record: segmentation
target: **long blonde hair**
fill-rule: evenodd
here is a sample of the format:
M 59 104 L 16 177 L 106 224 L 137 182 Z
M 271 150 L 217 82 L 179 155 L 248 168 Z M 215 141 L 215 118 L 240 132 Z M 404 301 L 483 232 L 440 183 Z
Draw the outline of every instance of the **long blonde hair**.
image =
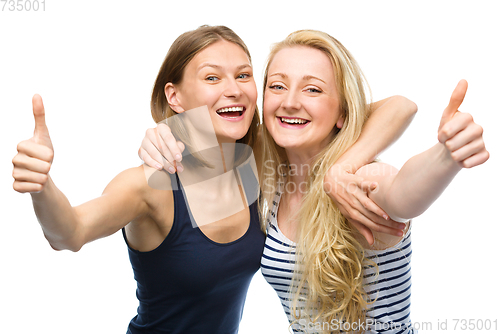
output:
M 317 157 L 309 169 L 307 180 L 307 190 L 302 199 L 302 203 L 297 217 L 300 223 L 298 228 L 297 259 L 292 286 L 299 286 L 293 293 L 292 313 L 297 318 L 308 318 L 314 322 L 318 320 L 329 322 L 334 320 L 351 323 L 364 322 L 367 303 L 366 293 L 363 288 L 363 267 L 366 263 L 363 248 L 354 236 L 353 229 L 324 190 L 323 180 L 328 170 L 358 139 L 370 111 L 365 92 L 366 81 L 357 63 L 347 49 L 333 37 L 323 32 L 311 30 L 300 30 L 289 35 L 285 40 L 274 45 L 269 56 L 264 79 L 264 93 L 266 88 L 269 67 L 275 55 L 282 49 L 295 46 L 306 46 L 320 50 L 328 56 L 333 66 L 339 99 L 341 113 L 344 118 L 344 124 L 332 141 Z M 268 130 L 263 125 L 263 158 L 264 166 L 261 173 L 263 196 L 261 203 L 261 214 L 265 216 L 277 190 L 278 182 L 288 182 L 287 177 L 281 173 L 286 170 L 287 158 L 284 150 L 275 143 Z M 306 308 L 299 312 L 297 305 L 299 301 L 306 303 Z

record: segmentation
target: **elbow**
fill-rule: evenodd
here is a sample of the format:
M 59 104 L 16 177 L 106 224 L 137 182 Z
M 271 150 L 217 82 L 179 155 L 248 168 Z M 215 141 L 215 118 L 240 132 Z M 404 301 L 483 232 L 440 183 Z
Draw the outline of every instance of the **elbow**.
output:
M 83 243 L 76 242 L 76 240 L 57 240 L 59 241 L 52 240 L 45 235 L 45 237 L 47 240 L 52 249 L 56 251 L 68 250 L 72 252 L 77 252 L 83 247 Z
M 72 252 L 78 252 L 82 247 L 83 246 L 77 245 L 56 245 L 52 243 L 49 243 L 53 250 L 57 251 L 68 250 Z
M 75 253 L 79 251 L 83 246 L 84 245 L 78 244 L 72 244 L 68 245 L 63 249 L 68 250 Z
M 401 108 L 412 119 L 417 112 L 418 110 L 418 107 L 416 103 L 407 98 L 403 96 L 398 95 L 393 97 L 396 99 L 401 106 Z
M 401 199 L 393 198 L 395 197 L 390 197 L 387 204 L 387 208 L 383 208 L 387 213 L 391 219 L 400 222 L 405 222 L 411 219 L 413 219 L 419 216 L 425 212 L 425 208 L 421 207 L 417 205 L 409 203 L 401 203 Z
M 413 212 L 411 209 L 407 210 L 403 209 L 398 209 L 394 210 L 386 210 L 387 213 L 392 220 L 399 222 L 406 222 L 421 215 L 424 212 L 417 212 L 413 210 Z
M 412 117 L 417 113 L 418 109 L 418 107 L 416 103 L 408 99 L 407 98 L 408 111 L 412 116 Z
M 413 118 L 417 112 L 418 111 L 418 107 L 416 103 L 409 99 L 403 96 L 400 97 L 403 99 L 404 108 L 409 115 Z

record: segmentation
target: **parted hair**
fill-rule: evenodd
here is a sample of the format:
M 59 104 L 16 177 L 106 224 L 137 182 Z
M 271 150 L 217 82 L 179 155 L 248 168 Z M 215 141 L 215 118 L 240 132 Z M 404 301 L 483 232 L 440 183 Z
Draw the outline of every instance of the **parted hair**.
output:
M 242 48 L 251 62 L 251 57 L 248 49 L 244 42 L 234 31 L 227 27 L 223 26 L 212 26 L 204 25 L 194 30 L 186 32 L 179 36 L 172 44 L 165 58 L 157 76 L 152 92 L 151 103 L 151 111 L 153 119 L 157 123 L 177 114 L 169 105 L 164 91 L 166 83 L 179 84 L 182 82 L 185 68 L 194 57 L 200 52 L 209 46 L 219 41 L 223 40 L 234 43 Z M 257 107 L 256 107 L 250 128 L 246 135 L 236 142 L 246 144 L 252 147 L 255 143 L 260 119 Z M 169 124 L 174 133 L 183 135 L 187 132 L 183 129 L 174 129 L 180 124 Z M 185 143 L 189 150 L 189 138 L 177 138 Z

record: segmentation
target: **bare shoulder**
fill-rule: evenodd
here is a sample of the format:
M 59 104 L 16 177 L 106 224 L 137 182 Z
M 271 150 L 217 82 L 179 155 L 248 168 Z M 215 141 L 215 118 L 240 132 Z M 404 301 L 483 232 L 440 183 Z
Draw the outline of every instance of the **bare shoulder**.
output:
M 131 190 L 140 192 L 146 190 L 147 182 L 143 166 L 140 166 L 127 169 L 118 174 L 106 187 L 103 192 L 103 194 L 107 193 L 111 191 L 115 191 L 118 189 L 126 188 Z
M 105 188 L 102 195 L 111 198 L 121 198 L 120 203 L 124 203 L 141 208 L 135 211 L 138 216 L 149 215 L 153 217 L 158 214 L 160 209 L 173 210 L 173 206 L 172 187 L 169 174 L 165 171 L 160 171 L 143 165 L 125 170 L 117 175 Z M 121 210 L 127 211 L 128 208 L 122 207 Z

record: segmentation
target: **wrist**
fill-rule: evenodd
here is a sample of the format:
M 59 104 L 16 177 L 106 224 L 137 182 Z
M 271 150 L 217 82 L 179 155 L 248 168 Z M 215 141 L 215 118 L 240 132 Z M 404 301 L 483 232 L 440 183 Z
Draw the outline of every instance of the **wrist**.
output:
M 439 153 L 438 154 L 438 162 L 444 166 L 445 168 L 458 171 L 462 169 L 462 166 L 456 161 L 453 158 L 450 151 L 448 149 L 443 143 L 438 143 L 437 145 Z
M 51 198 L 49 193 L 53 192 L 52 190 L 54 185 L 53 182 L 48 174 L 47 175 L 47 181 L 43 185 L 41 190 L 37 192 L 31 192 L 30 194 L 32 198 L 33 203 L 46 201 L 48 199 L 46 198 Z

